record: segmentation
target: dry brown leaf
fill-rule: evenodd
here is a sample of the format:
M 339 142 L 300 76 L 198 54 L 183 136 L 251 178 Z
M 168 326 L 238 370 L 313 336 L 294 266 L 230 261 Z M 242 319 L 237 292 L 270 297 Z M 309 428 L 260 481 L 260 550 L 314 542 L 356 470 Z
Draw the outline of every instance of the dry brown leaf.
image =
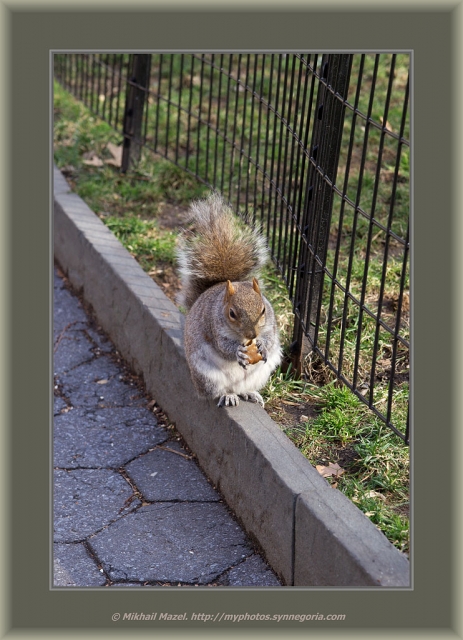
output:
M 317 471 L 324 477 L 328 477 L 332 476 L 337 478 L 341 476 L 345 471 L 337 463 L 333 463 L 329 462 L 328 466 L 318 465 L 316 467 Z
M 382 500 L 384 500 L 387 498 L 382 494 L 373 490 L 370 490 L 367 495 L 368 497 L 373 498 L 378 498 Z
M 118 167 L 120 167 L 122 163 L 122 154 L 123 150 L 122 145 L 118 146 L 108 141 L 106 148 L 110 153 L 112 157 L 105 160 L 105 163 Z
M 386 119 L 386 122 L 385 126 L 388 130 L 393 131 L 393 128 L 391 124 Z M 384 123 L 384 118 L 380 117 L 380 120 L 383 125 Z
M 104 165 L 103 161 L 93 152 L 89 152 L 89 153 L 83 155 L 83 164 L 90 166 L 100 167 Z

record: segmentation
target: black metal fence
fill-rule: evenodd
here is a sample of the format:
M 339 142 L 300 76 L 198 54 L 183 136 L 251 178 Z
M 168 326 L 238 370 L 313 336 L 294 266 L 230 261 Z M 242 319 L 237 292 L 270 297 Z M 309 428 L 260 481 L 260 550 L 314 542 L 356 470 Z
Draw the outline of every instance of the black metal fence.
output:
M 124 54 L 55 54 L 55 78 L 124 136 L 123 172 L 138 162 L 142 147 L 170 160 L 208 186 L 222 192 L 238 212 L 248 211 L 266 233 L 273 258 L 287 286 L 295 316 L 293 349 L 296 365 L 310 376 L 331 370 L 397 434 L 408 443 L 409 323 L 409 229 L 410 190 L 409 55 L 405 53 L 359 54 Z

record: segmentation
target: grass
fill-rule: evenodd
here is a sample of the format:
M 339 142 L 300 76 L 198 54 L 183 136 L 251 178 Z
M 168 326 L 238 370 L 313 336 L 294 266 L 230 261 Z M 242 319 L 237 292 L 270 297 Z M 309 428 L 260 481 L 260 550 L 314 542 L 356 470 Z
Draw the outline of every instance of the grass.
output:
M 335 463 L 340 466 L 339 475 L 327 476 L 326 482 L 341 491 L 357 505 L 399 550 L 409 553 L 409 450 L 402 440 L 397 436 L 345 387 L 333 381 L 322 388 L 294 378 L 280 369 L 273 377 L 265 389 L 263 395 L 269 413 L 281 424 L 284 432 L 315 467 L 328 468 Z
M 109 216 L 105 219 L 105 223 L 122 243 L 132 254 L 136 255 L 139 262 L 145 271 L 148 271 L 159 263 L 169 263 L 173 264 L 175 260 L 175 247 L 177 234 L 171 231 L 161 231 L 155 221 L 145 220 L 133 214 L 123 217 Z
M 408 551 L 408 448 L 353 394 L 334 380 L 333 373 L 316 358 L 307 369 L 309 379 L 297 380 L 290 371 L 278 370 L 263 391 L 268 411 L 294 443 L 315 467 L 338 463 L 343 472 L 339 477 L 328 476 L 326 480 L 350 498 L 400 550 Z M 166 212 L 181 212 L 192 198 L 201 196 L 206 189 L 186 172 L 165 159 L 155 159 L 145 152 L 136 169 L 123 177 L 111 163 L 110 143 L 120 147 L 123 138 L 55 83 L 55 161 L 74 189 L 89 205 L 173 300 L 178 286 L 175 271 L 175 250 L 177 234 L 173 226 L 165 223 Z M 341 217 L 341 203 L 335 200 L 326 269 L 335 271 L 335 242 L 339 242 L 341 251 L 335 274 L 340 283 L 358 297 L 367 264 L 364 247 L 369 234 L 372 238 L 366 302 L 373 307 L 383 303 L 382 319 L 393 327 L 396 319 L 395 305 L 399 289 L 402 258 L 399 247 L 393 247 L 387 263 L 387 285 L 381 302 L 379 296 L 384 237 L 362 217 L 357 217 L 346 207 Z M 208 129 L 193 116 L 188 136 L 178 130 L 174 108 L 161 101 L 157 117 L 151 104 L 149 114 L 160 146 L 167 131 L 178 142 L 175 149 L 165 148 L 165 155 L 208 179 L 213 175 L 218 185 L 222 183 L 233 192 L 251 193 L 257 187 L 254 173 L 244 168 L 242 159 L 222 146 L 210 146 Z M 358 384 L 368 382 L 375 334 L 375 324 L 349 304 L 346 325 L 341 324 L 345 300 L 336 287 L 332 299 L 330 282 L 327 278 L 323 294 L 319 344 L 335 362 L 338 357 L 342 331 L 346 340 L 341 368 L 347 377 L 352 376 L 357 342 L 361 341 Z M 358 183 L 362 179 L 361 206 L 367 209 L 376 197 L 375 215 L 382 224 L 388 215 L 391 186 L 384 171 L 393 171 L 393 164 L 384 163 L 378 185 L 370 170 L 360 177 L 358 163 L 353 162 L 348 173 L 348 195 L 355 200 Z M 250 126 L 251 107 L 245 95 L 237 92 L 229 97 L 237 106 L 237 132 L 257 160 L 267 144 L 276 143 L 276 158 L 279 150 L 279 132 L 272 121 L 261 123 L 260 134 L 265 133 L 266 142 L 256 140 L 257 131 Z M 270 265 L 263 273 L 263 288 L 275 311 L 286 350 L 292 339 L 293 315 L 285 284 L 275 268 Z M 199 92 L 202 65 L 196 61 L 185 82 L 192 87 L 192 92 L 182 92 L 180 83 L 170 88 L 172 101 L 177 96 L 182 105 L 207 118 L 210 104 Z M 366 388 L 365 397 L 374 392 L 374 405 L 380 410 L 384 408 L 389 388 L 387 369 L 391 354 L 390 335 L 382 329 L 379 336 L 377 359 L 385 373 L 372 390 Z M 403 146 L 400 157 L 401 182 L 397 194 L 400 207 L 394 229 L 398 235 L 404 234 L 408 217 L 407 181 L 409 176 L 408 150 Z M 408 353 L 399 353 L 399 363 L 405 379 L 394 391 L 394 424 L 404 430 L 408 400 Z M 379 118 L 388 80 L 387 74 L 381 66 L 372 117 Z M 170 64 L 156 59 L 152 76 L 152 87 L 162 88 L 169 76 Z M 380 139 L 376 131 L 370 131 L 366 167 L 373 163 Z M 392 104 L 387 119 L 392 131 L 396 131 L 401 121 L 401 104 Z M 217 126 L 228 135 L 232 135 L 231 125 L 217 109 Z M 372 60 L 366 57 L 363 80 L 373 77 Z M 343 148 L 348 144 L 353 119 L 346 123 Z M 247 84 L 257 83 L 258 73 L 248 68 Z M 408 316 L 405 312 L 402 319 L 403 337 L 408 338 Z M 354 131 L 356 141 L 364 142 L 359 119 Z M 359 72 L 359 60 L 355 58 L 351 95 Z M 233 166 L 237 177 L 230 184 L 224 178 Z M 273 82 L 282 77 L 284 69 L 273 68 Z M 337 175 L 345 177 L 346 167 L 342 157 Z M 399 61 L 397 80 L 403 82 L 403 61 Z M 284 238 L 276 233 L 273 242 L 285 246 Z M 261 88 L 262 92 L 271 92 L 268 78 Z M 358 110 L 366 114 L 369 106 L 361 101 Z M 99 167 L 89 164 L 95 155 L 101 160 Z M 385 157 L 390 163 L 392 151 L 386 149 Z M 278 168 L 266 168 L 275 175 Z M 209 148 L 209 163 L 204 159 Z M 222 100 L 226 88 L 222 84 Z M 179 65 L 177 56 L 172 64 Z M 352 260 L 348 257 L 352 245 Z

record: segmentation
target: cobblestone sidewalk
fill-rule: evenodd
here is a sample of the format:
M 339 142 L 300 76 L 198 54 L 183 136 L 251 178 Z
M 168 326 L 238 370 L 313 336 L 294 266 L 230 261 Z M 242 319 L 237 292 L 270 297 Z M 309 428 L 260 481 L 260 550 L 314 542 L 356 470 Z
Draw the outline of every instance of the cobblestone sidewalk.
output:
M 114 348 L 66 285 L 59 272 L 55 269 L 54 284 L 54 581 L 55 587 L 188 586 L 200 585 L 233 586 L 280 586 L 279 582 L 201 471 L 175 431 L 153 401 L 146 397 L 139 380 L 128 371 Z

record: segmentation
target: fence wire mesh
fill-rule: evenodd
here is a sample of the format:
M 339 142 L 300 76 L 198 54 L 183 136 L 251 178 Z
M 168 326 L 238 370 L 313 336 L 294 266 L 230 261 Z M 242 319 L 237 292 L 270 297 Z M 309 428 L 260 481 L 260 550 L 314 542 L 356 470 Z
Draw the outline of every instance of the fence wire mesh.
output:
M 310 378 L 321 380 L 333 373 L 400 437 L 409 441 L 408 412 L 410 321 L 409 297 L 410 277 L 409 238 L 410 182 L 409 53 L 350 54 L 244 54 L 118 54 L 56 54 L 55 79 L 119 132 L 124 139 L 123 172 L 136 165 L 144 148 L 174 163 L 206 185 L 223 193 L 238 213 L 247 212 L 266 234 L 273 258 L 287 286 L 295 316 L 293 345 L 294 361 Z

